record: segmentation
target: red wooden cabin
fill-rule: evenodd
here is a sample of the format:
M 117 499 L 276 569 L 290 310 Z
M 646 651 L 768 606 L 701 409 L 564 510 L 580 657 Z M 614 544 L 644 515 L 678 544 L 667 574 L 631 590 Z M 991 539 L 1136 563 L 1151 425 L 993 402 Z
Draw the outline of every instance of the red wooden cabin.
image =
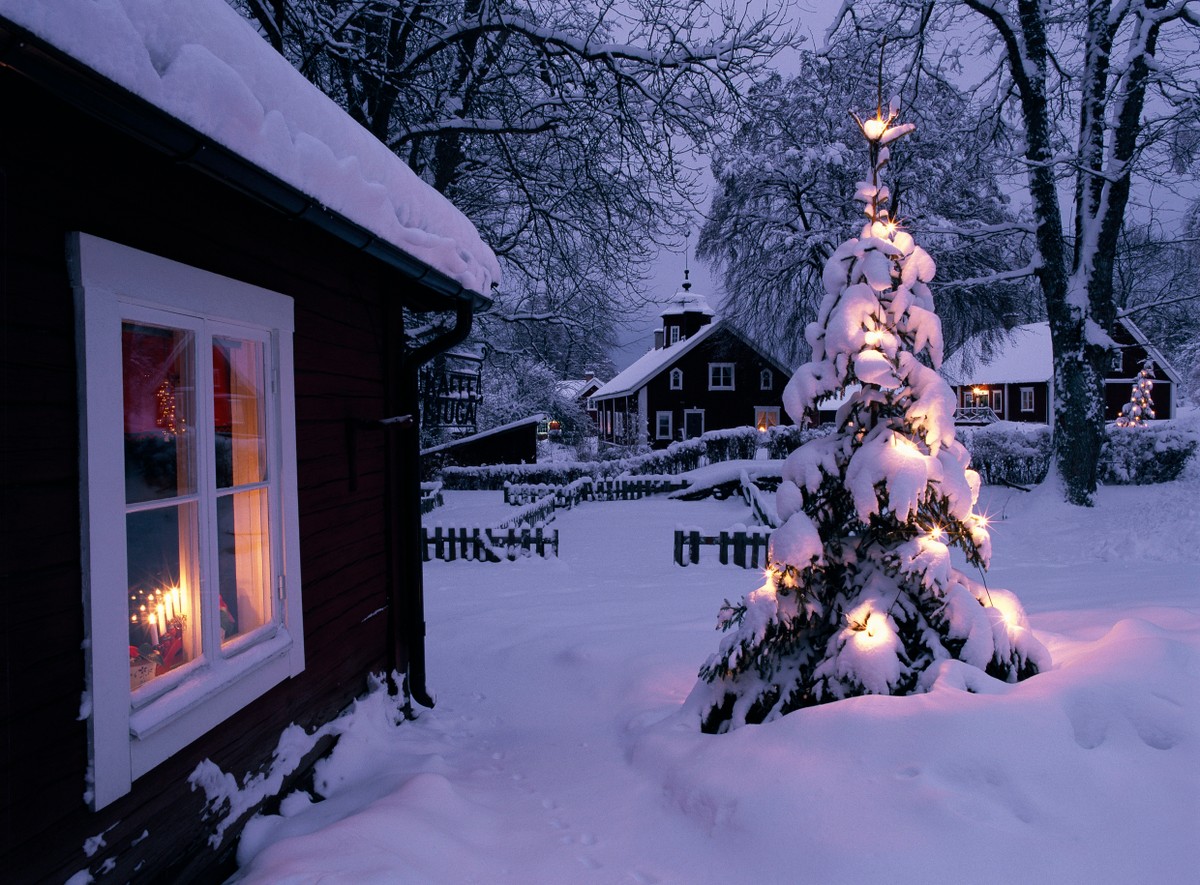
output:
M 109 882 L 210 880 L 227 872 L 236 825 L 212 846 L 212 818 L 188 777 L 206 759 L 241 779 L 267 764 L 280 734 L 292 722 L 311 729 L 339 714 L 380 671 L 401 671 L 418 701 L 426 701 L 419 540 L 419 482 L 416 427 L 400 418 L 417 414 L 417 374 L 420 364 L 464 337 L 496 274 L 495 259 L 468 222 L 300 76 L 221 0 L 144 4 L 0 0 L 0 268 L 2 291 L 0 507 L 3 587 L 2 867 L 9 882 L 62 881 L 79 872 Z M 454 311 L 456 330 L 415 351 L 405 347 L 404 311 Z M 400 211 L 425 219 L 420 238 L 407 236 Z

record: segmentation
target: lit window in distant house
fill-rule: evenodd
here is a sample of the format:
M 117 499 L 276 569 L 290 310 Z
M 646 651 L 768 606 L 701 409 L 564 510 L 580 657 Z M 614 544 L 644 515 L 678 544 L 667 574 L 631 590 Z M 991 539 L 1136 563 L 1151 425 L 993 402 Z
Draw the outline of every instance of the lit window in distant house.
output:
M 89 686 L 92 696 L 90 732 L 95 807 L 102 807 L 127 792 L 135 779 L 286 678 L 303 670 L 296 494 L 296 468 L 291 345 L 293 304 L 291 298 L 82 234 L 77 236 L 74 273 L 79 308 L 85 466 L 83 497 Z
M 755 408 L 755 427 L 762 432 L 766 432 L 771 427 L 778 426 L 780 422 L 780 407 L 759 406 Z
M 669 386 L 671 390 L 681 390 L 683 387 L 683 373 L 681 369 L 677 368 L 671 370 L 669 377 Z
M 670 411 L 656 411 L 656 439 L 671 439 L 673 434 L 673 413 Z
M 760 390 L 768 391 L 773 389 L 773 371 L 770 369 L 763 368 L 760 373 Z
M 1034 388 L 1030 387 L 1021 387 L 1019 391 L 1020 401 L 1020 412 L 1034 412 Z
M 669 343 L 672 344 L 677 343 L 680 339 L 680 327 L 676 325 L 671 325 L 669 328 Z
M 709 371 L 710 375 L 709 384 L 709 390 L 734 390 L 734 363 L 709 363 Z

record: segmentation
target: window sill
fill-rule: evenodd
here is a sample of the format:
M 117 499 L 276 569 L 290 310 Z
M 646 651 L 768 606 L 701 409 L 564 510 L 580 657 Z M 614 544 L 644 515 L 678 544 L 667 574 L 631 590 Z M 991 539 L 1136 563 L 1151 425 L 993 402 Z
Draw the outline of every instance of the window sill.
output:
M 129 716 L 130 750 L 133 778 L 140 776 L 299 670 L 292 667 L 291 654 L 295 646 L 286 630 L 280 630 L 274 637 L 216 665 L 203 663 L 190 677 Z

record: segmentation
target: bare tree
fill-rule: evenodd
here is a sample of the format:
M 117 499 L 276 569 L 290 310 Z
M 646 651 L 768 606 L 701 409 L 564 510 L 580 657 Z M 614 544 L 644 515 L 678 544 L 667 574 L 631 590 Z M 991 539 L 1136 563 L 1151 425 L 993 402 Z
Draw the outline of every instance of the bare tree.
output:
M 945 72 L 964 57 L 945 47 L 970 41 L 970 52 L 986 72 L 975 92 L 1019 132 L 1037 248 L 1034 271 L 1044 298 L 1054 349 L 1054 442 L 1057 467 L 1068 502 L 1091 505 L 1104 420 L 1103 378 L 1113 344 L 1109 334 L 1118 314 L 1113 282 L 1114 258 L 1136 175 L 1167 176 L 1173 171 L 1168 152 L 1181 123 L 1196 121 L 1197 106 L 1195 34 L 1200 25 L 1200 2 L 1193 0 L 978 0 L 845 0 L 830 31 L 885 36 L 906 47 L 914 64 Z
M 520 347 L 531 326 L 572 341 L 585 362 L 562 370 L 577 371 L 596 359 L 589 344 L 610 338 L 662 244 L 678 239 L 700 195 L 695 171 L 687 166 L 688 151 L 704 146 L 741 87 L 788 39 L 782 7 L 753 16 L 729 0 L 356 0 L 230 0 L 308 77 L 464 211 L 501 258 L 505 274 L 499 309 L 487 319 L 486 335 L 508 348 Z

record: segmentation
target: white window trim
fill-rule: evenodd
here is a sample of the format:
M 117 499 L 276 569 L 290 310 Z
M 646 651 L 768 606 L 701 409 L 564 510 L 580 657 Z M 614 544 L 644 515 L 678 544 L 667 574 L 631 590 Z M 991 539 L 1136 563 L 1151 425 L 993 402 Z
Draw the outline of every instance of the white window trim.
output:
M 775 417 L 774 424 L 770 424 L 768 420 L 768 426 L 778 426 L 781 422 L 781 409 L 777 406 L 755 406 L 754 410 L 755 426 L 757 426 L 757 420 L 760 414 L 764 414 Z
M 676 344 L 680 339 L 681 331 L 679 325 L 671 325 L 669 328 L 669 344 Z
M 1020 387 L 1020 411 L 1023 413 L 1031 413 L 1035 411 L 1035 392 L 1033 387 Z
M 672 439 L 673 435 L 673 411 L 657 411 L 655 424 L 656 430 L 656 439 Z M 663 432 L 662 418 L 666 417 L 666 433 Z
M 760 390 L 767 391 L 773 390 L 773 380 L 774 374 L 772 370 L 768 368 L 765 368 L 760 371 Z
M 669 389 L 674 390 L 681 390 L 683 387 L 683 373 L 681 368 L 672 368 L 669 374 Z
M 81 233 L 71 236 L 69 254 L 76 306 L 78 364 L 81 404 L 81 521 L 84 613 L 88 640 L 86 656 L 91 708 L 88 722 L 93 808 L 101 808 L 128 792 L 135 780 L 285 679 L 304 670 L 298 519 L 293 364 L 293 302 L 289 297 Z M 272 624 L 256 633 L 260 640 L 240 644 L 224 653 L 203 657 L 173 673 L 159 677 L 162 687 L 133 708 L 129 681 L 126 565 L 123 416 L 122 364 L 121 323 L 130 311 L 143 315 L 154 310 L 167 311 L 185 324 L 211 323 L 219 335 L 231 326 L 268 332 L 272 377 L 267 378 L 269 423 L 274 426 L 269 457 L 279 479 L 272 486 L 271 514 L 280 522 L 272 544 L 272 585 L 277 601 L 281 590 L 285 595 Z M 97 596 L 114 602 L 93 605 Z
M 1003 390 L 994 388 L 991 390 L 990 401 L 990 406 L 994 413 L 1001 414 L 1003 411 Z
M 735 370 L 735 364 L 730 362 L 709 362 L 709 390 L 734 390 L 736 385 Z M 717 370 L 726 368 L 729 368 L 730 382 L 728 385 L 714 383 L 714 375 Z

